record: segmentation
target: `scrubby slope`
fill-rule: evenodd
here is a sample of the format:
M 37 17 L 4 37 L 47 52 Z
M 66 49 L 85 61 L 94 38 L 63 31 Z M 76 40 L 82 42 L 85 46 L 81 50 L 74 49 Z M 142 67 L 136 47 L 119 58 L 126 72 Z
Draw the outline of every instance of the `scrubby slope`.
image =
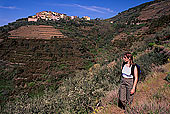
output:
M 169 59 L 170 35 L 170 23 L 169 19 L 170 15 L 167 14 L 165 8 L 161 9 L 161 7 L 166 5 L 170 0 L 157 0 L 127 10 L 108 20 L 92 20 L 88 21 L 79 19 L 74 20 L 46 21 L 40 20 L 34 23 L 29 23 L 25 21 L 12 23 L 7 26 L 1 27 L 2 32 L 8 32 L 21 26 L 26 25 L 49 25 L 61 30 L 62 34 L 68 38 L 62 38 L 58 40 L 37 40 L 33 39 L 26 40 L 12 39 L 8 39 L 6 33 L 1 34 L 1 55 L 2 62 L 1 74 L 3 80 L 1 85 L 1 96 L 5 95 L 9 99 L 5 100 L 8 101 L 4 112 L 10 111 L 10 113 L 87 113 L 91 113 L 98 109 L 101 105 L 104 107 L 110 107 L 111 109 L 106 111 L 111 112 L 117 109 L 116 113 L 123 111 L 115 107 L 112 107 L 112 104 L 117 105 L 117 99 L 116 92 L 119 85 L 120 72 L 120 68 L 122 61 L 121 56 L 125 51 L 129 51 L 133 53 L 135 60 L 141 67 L 141 75 L 140 80 L 144 81 L 152 71 L 151 69 L 167 63 Z M 147 10 L 152 10 L 152 5 L 160 9 L 162 13 L 157 12 L 154 16 L 158 14 L 160 15 L 150 19 L 148 16 L 146 20 L 139 20 L 137 17 L 145 16 Z M 28 62 L 24 70 L 20 68 L 26 64 L 9 64 L 15 61 L 20 61 L 16 63 L 21 63 L 23 57 Z M 19 87 L 17 95 L 15 91 L 11 93 L 11 91 L 16 90 L 14 87 Z M 25 81 L 26 77 L 31 77 L 29 82 Z M 18 79 L 19 83 L 15 84 L 15 79 Z M 32 91 L 24 91 L 27 90 L 36 90 L 36 92 Z M 111 97 L 112 92 L 115 94 Z M 135 112 L 137 108 L 132 110 Z M 2 101 L 5 101 L 2 97 Z
M 140 113 L 148 114 L 154 113 L 158 113 L 169 114 L 170 112 L 169 106 L 170 96 L 170 83 L 166 80 L 165 79 L 170 73 L 170 63 L 154 68 L 147 78 L 144 82 L 142 82 L 138 83 L 137 90 L 135 94 L 134 99 L 132 104 L 131 109 L 127 110 L 127 113 L 133 114 Z M 124 111 L 119 108 L 115 105 L 107 105 L 102 109 L 96 110 L 97 114 L 124 114 Z M 115 90 L 110 93 L 114 94 L 117 90 Z M 115 95 L 114 97 L 116 97 Z
M 149 113 L 147 112 L 159 113 L 170 113 L 169 105 L 170 97 L 170 83 L 166 80 L 164 79 L 169 75 L 170 71 L 170 63 L 167 64 L 153 69 L 152 72 L 145 81 L 145 82 L 140 83 L 138 86 L 136 94 L 134 98 L 134 101 L 132 105 L 133 108 L 132 111 L 136 112 L 140 111 L 138 112 Z

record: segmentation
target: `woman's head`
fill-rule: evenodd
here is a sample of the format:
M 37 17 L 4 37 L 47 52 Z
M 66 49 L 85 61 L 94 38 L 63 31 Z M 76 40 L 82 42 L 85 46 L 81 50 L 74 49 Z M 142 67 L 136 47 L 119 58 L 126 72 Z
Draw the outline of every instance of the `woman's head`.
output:
M 124 52 L 123 60 L 126 62 L 130 62 L 130 64 L 133 64 L 133 56 L 130 52 L 126 52 L 125 54 Z

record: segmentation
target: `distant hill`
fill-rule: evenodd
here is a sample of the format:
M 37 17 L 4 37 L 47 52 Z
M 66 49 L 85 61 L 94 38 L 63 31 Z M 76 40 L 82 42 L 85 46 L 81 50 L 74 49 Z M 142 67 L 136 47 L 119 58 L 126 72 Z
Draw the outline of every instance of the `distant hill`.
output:
M 122 12 L 115 16 L 111 18 L 107 19 L 107 20 L 119 23 L 130 24 L 134 23 L 143 22 L 151 20 L 158 18 L 162 17 L 160 16 L 169 15 L 170 13 L 169 14 L 170 6 L 170 0 L 153 0 L 155 1 L 148 2 L 135 7 L 134 7 Z

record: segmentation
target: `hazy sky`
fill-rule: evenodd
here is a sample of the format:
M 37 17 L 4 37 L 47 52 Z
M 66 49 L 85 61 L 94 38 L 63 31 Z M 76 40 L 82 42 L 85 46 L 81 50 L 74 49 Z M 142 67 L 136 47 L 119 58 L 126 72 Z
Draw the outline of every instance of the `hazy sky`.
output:
M 104 19 L 112 17 L 123 11 L 128 9 L 146 2 L 152 1 L 154 0 L 0 0 L 0 26 L 6 25 L 9 23 L 21 18 L 23 18 L 34 15 L 38 12 L 45 11 L 52 11 L 60 13 L 64 13 L 68 15 L 69 16 L 80 16 L 78 17 L 88 16 L 92 18 L 92 19 L 96 18 L 100 18 Z

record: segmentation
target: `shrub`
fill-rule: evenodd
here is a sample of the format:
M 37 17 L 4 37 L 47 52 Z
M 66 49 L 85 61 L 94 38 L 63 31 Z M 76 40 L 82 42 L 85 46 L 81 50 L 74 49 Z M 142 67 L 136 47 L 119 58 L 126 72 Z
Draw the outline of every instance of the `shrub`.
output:
M 151 70 L 152 67 L 161 65 L 165 63 L 166 63 L 167 59 L 167 56 L 163 54 L 165 53 L 160 53 L 155 50 L 156 51 L 153 51 L 149 53 L 144 54 L 144 55 L 139 57 L 139 58 L 135 60 L 136 63 L 140 65 L 141 69 L 141 80 L 144 80 L 147 75 Z
M 112 71 L 107 68 L 109 67 L 105 66 L 100 68 L 98 73 L 96 73 L 92 76 L 86 71 L 77 71 L 76 75 L 73 77 L 67 77 L 57 90 L 53 91 L 49 89 L 45 89 L 44 94 L 43 96 L 29 97 L 31 95 L 27 94 L 20 94 L 18 100 L 8 102 L 5 109 L 4 108 L 3 112 L 14 113 L 71 113 L 69 114 L 76 113 L 90 113 L 92 108 L 96 106 L 101 97 L 105 96 L 106 93 L 116 87 L 117 86 L 113 83 L 115 79 L 112 76 Z M 30 85 L 32 85 L 32 82 L 30 82 Z
M 129 112 L 130 113 L 137 114 L 135 113 L 139 113 L 146 114 L 144 113 L 151 114 L 169 114 L 170 112 L 169 106 L 167 104 L 167 100 L 166 102 L 162 102 L 160 103 L 159 101 L 159 103 L 154 100 L 151 102 L 146 102 L 139 106 L 136 106 L 132 108 Z

